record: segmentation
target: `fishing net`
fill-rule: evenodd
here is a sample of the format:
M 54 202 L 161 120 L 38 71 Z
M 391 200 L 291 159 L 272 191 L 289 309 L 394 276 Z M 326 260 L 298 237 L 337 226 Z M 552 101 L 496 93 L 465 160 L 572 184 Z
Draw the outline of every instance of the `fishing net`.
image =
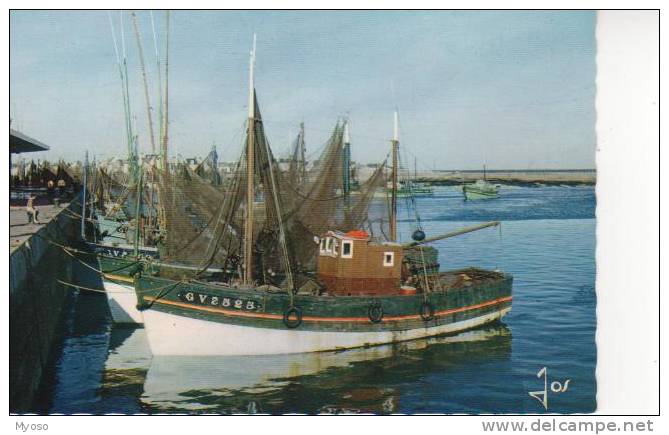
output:
M 242 262 L 248 204 L 253 204 L 253 277 L 256 282 L 286 287 L 299 285 L 303 278 L 314 271 L 318 247 L 316 239 L 329 230 L 344 232 L 363 228 L 379 240 L 386 240 L 389 210 L 385 193 L 386 178 L 383 165 L 378 166 L 371 176 L 355 190 L 346 189 L 344 167 L 352 164 L 344 153 L 343 124 L 337 123 L 320 156 L 310 165 L 304 159 L 304 135 L 303 130 L 294 143 L 294 149 L 287 168 L 282 168 L 270 149 L 256 99 L 255 118 L 252 126 L 254 159 L 253 178 L 254 196 L 247 198 L 247 165 L 246 146 L 234 169 L 217 183 L 211 175 L 216 168 L 211 164 L 217 157 L 211 155 L 194 168 L 181 164 L 170 173 L 160 172 L 158 178 L 158 214 L 162 228 L 163 260 L 193 266 L 203 273 L 206 269 L 219 271 L 221 280 L 234 280 L 242 276 Z

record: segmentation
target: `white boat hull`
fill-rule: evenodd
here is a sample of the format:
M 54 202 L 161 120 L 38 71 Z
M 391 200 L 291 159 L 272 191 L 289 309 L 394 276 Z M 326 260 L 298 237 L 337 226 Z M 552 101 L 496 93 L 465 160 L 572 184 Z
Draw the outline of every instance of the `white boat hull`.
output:
M 123 324 L 143 324 L 143 313 L 136 309 L 137 301 L 135 290 L 132 285 L 118 283 L 107 280 L 103 280 L 103 285 L 106 292 L 109 307 L 112 317 L 114 323 Z
M 175 315 L 152 309 L 143 312 L 144 325 L 152 355 L 196 356 L 215 355 L 252 355 L 300 353 L 344 349 L 406 341 L 467 330 L 500 319 L 512 309 L 508 307 L 481 316 L 444 325 L 400 331 L 347 332 L 313 331 L 262 328 L 234 325 Z

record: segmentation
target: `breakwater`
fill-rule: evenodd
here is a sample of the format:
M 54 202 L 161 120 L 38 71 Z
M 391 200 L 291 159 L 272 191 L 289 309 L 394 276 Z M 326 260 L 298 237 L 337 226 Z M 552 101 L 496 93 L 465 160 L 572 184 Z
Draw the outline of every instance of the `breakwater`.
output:
M 596 185 L 596 170 L 493 170 L 486 172 L 486 179 L 492 183 L 530 187 L 540 185 L 563 185 L 567 186 L 580 185 Z M 456 171 L 437 170 L 426 172 L 417 172 L 417 181 L 438 185 L 459 185 L 463 183 L 470 183 L 484 178 L 483 171 Z
M 72 259 L 56 244 L 69 245 L 79 240 L 80 221 L 76 218 L 81 208 L 80 201 L 75 201 L 60 208 L 53 206 L 40 207 L 40 218 L 43 223 L 39 225 L 29 223 L 24 209 L 10 210 L 10 328 L 10 363 L 9 384 L 11 413 L 29 412 L 37 392 L 52 349 L 57 339 L 56 330 L 70 289 L 57 281 L 72 282 Z

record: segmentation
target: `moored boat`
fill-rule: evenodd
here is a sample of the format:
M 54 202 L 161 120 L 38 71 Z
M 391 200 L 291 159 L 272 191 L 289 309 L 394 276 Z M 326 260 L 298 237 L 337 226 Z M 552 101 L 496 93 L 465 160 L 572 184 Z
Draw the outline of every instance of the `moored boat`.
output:
M 212 283 L 181 282 L 143 275 L 135 281 L 138 298 L 147 308 L 143 313 L 149 344 L 154 355 L 250 355 L 299 353 L 362 347 L 410 340 L 462 331 L 499 320 L 511 310 L 512 277 L 504 273 L 472 268 L 440 273 L 429 278 L 432 284 L 440 286 L 439 290 L 427 292 L 422 289 L 411 294 L 402 294 L 398 276 L 393 280 L 397 286 L 371 287 L 373 281 L 381 282 L 383 278 L 365 278 L 356 286 L 347 283 L 345 293 L 298 294 L 292 295 L 269 288 L 233 288 Z M 351 281 L 346 277 L 339 277 L 334 285 Z M 388 249 L 382 245 L 374 249 Z M 399 273 L 400 266 L 393 269 Z
M 486 199 L 499 198 L 499 191 L 501 187 L 499 184 L 493 184 L 487 181 L 486 172 L 486 168 L 484 165 L 483 174 L 483 179 L 470 184 L 463 184 L 462 189 L 464 197 L 469 200 Z
M 495 184 L 488 183 L 487 181 L 481 180 L 477 180 L 475 183 L 463 185 L 462 190 L 464 195 L 466 199 L 472 200 L 481 199 L 491 199 L 499 197 L 499 192 L 500 186 Z
M 512 278 L 509 274 L 472 267 L 441 273 L 436 250 L 427 243 L 500 224 L 495 221 L 427 239 L 417 217 L 412 242 L 398 244 L 397 211 L 399 160 L 398 116 L 396 111 L 392 148 L 390 204 L 379 204 L 375 211 L 388 210 L 388 219 L 372 215 L 370 205 L 377 190 L 386 188 L 382 164 L 354 197 L 339 194 L 345 129 L 338 124 L 322 154 L 312 180 L 298 188 L 285 182 L 266 139 L 253 84 L 255 40 L 250 62 L 249 111 L 246 146 L 228 195 L 219 201 L 216 192 L 190 184 L 180 188 L 178 175 L 162 183 L 163 197 L 173 199 L 166 209 L 166 253 L 158 266 L 148 258 L 134 278 L 137 305 L 142 312 L 149 345 L 154 355 L 251 355 L 313 352 L 372 346 L 454 333 L 497 321 L 511 310 Z M 167 260 L 180 258 L 191 265 L 174 267 Z M 255 200 L 261 191 L 264 208 L 260 214 Z M 210 272 L 212 265 L 220 269 Z

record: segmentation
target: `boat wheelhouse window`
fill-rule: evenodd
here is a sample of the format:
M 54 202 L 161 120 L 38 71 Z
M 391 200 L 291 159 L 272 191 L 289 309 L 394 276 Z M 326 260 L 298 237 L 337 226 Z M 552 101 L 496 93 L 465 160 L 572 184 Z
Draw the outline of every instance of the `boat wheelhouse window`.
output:
M 333 252 L 333 238 L 329 237 L 327 239 L 327 251 L 329 252 Z
M 325 252 L 326 248 L 326 239 L 324 238 L 320 240 L 320 251 L 321 253 Z
M 394 252 L 384 252 L 384 259 L 383 263 L 384 267 L 392 267 L 394 264 Z
M 353 251 L 353 242 L 351 241 L 343 241 L 342 244 L 342 250 L 341 257 L 344 258 L 352 258 L 353 256 L 352 249 Z

